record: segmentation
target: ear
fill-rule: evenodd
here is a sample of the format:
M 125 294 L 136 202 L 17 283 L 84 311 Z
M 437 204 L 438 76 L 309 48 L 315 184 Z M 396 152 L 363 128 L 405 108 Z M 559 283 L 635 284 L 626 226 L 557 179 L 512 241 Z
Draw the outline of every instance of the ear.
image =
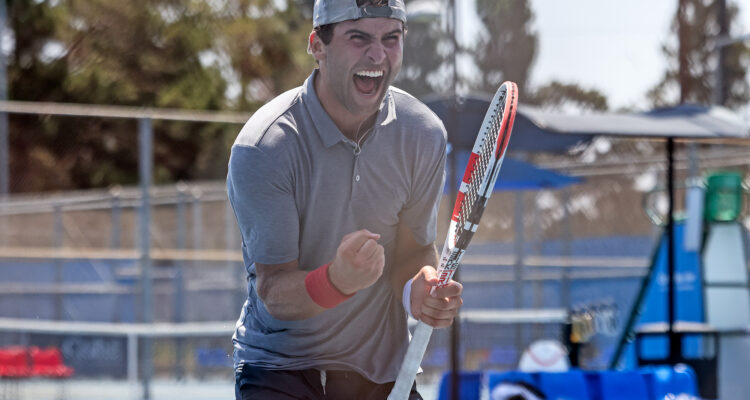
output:
M 308 51 L 318 62 L 325 59 L 325 53 L 326 47 L 325 45 L 314 30 L 309 34 Z

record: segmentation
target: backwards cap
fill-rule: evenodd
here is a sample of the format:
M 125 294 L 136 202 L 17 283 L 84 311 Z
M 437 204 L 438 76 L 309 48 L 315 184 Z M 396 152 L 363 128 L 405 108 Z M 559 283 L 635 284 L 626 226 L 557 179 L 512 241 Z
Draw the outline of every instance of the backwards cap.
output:
M 406 24 L 406 12 L 403 0 L 388 0 L 388 6 L 374 6 L 370 5 L 359 8 L 356 0 L 315 0 L 314 6 L 313 27 L 349 20 L 354 20 L 362 18 L 391 18 L 400 20 Z

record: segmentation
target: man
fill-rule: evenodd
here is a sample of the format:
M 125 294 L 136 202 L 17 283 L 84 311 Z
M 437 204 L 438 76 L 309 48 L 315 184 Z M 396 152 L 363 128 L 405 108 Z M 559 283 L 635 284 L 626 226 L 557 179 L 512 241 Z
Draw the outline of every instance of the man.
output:
M 445 130 L 438 118 L 412 96 L 390 86 L 401 66 L 406 17 L 403 0 L 316 0 L 308 49 L 319 65 L 302 86 L 279 96 L 257 111 L 244 126 L 232 149 L 227 180 L 228 194 L 241 230 L 244 260 L 248 270 L 248 298 L 241 313 L 233 339 L 237 399 L 386 399 L 395 379 L 408 344 L 407 313 L 437 328 L 449 326 L 461 303 L 462 286 L 454 281 L 430 295 L 430 289 L 437 284 L 435 238 L 438 201 L 444 184 Z M 421 399 L 414 386 L 410 399 Z

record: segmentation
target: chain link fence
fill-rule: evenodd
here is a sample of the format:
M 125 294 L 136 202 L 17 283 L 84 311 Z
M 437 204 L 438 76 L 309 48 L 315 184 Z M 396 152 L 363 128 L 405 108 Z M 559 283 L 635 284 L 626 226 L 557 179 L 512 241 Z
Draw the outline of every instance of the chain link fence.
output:
M 141 187 L 130 184 L 79 191 L 50 191 L 9 195 L 0 204 L 0 320 L 30 322 L 5 329 L 0 345 L 53 345 L 61 347 L 67 361 L 83 376 L 127 378 L 159 376 L 231 379 L 231 333 L 246 292 L 239 234 L 222 179 L 156 184 L 149 182 L 161 166 L 144 164 L 154 137 L 148 134 L 149 122 L 139 124 L 140 158 L 131 161 L 134 169 L 140 167 Z M 596 310 L 607 308 L 609 329 L 596 330 L 581 351 L 581 365 L 587 368 L 605 368 L 609 364 L 621 328 L 648 267 L 660 231 L 642 210 L 645 191 L 661 182 L 665 161 L 652 153 L 647 157 L 631 152 L 629 158 L 597 163 L 582 162 L 580 153 L 540 157 L 538 163 L 585 178 L 583 183 L 557 190 L 501 192 L 494 195 L 458 275 L 465 286 L 463 316 L 458 330 L 460 365 L 465 369 L 515 369 L 524 350 L 535 340 L 550 339 L 565 342 L 572 310 L 601 319 Z M 20 104 L 9 112 L 40 113 L 49 118 L 105 118 L 230 124 L 237 133 L 247 115 L 146 111 L 140 109 L 38 106 Z M 425 356 L 423 382 L 434 380 L 450 367 L 450 328 L 435 333 Z M 722 160 L 745 173 L 747 166 L 747 149 L 713 145 L 702 165 L 706 171 Z M 88 332 L 74 323 L 123 324 L 121 335 Z M 172 324 L 177 333 L 165 336 L 131 328 L 140 323 Z M 447 197 L 441 202 L 438 237 L 445 237 L 451 201 Z M 44 331 L 34 331 L 34 320 L 62 322 Z M 179 330 L 195 322 L 201 325 L 180 337 Z M 218 176 L 226 176 L 225 158 L 216 169 Z M 134 368 L 132 357 L 151 362 Z

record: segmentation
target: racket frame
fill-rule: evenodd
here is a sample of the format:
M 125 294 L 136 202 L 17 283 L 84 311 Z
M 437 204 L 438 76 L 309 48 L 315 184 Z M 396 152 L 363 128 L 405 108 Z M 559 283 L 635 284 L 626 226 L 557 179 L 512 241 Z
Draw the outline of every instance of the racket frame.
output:
M 471 154 L 459 191 L 452 215 L 447 237 L 444 243 L 437 272 L 439 281 L 436 287 L 432 287 L 432 293 L 437 288 L 448 285 L 459 265 L 469 243 L 478 226 L 479 220 L 487 204 L 501 167 L 512 131 L 518 100 L 516 83 L 506 81 L 497 90 L 486 113 Z M 397 378 L 388 400 L 407 400 L 430 338 L 433 328 L 422 321 L 418 321 Z M 497 141 L 494 145 L 492 162 L 484 172 L 475 203 L 471 207 L 471 214 L 464 223 L 461 233 L 458 236 L 461 207 L 464 201 L 470 201 L 465 195 L 469 189 L 470 180 L 484 142 L 490 133 L 493 117 L 497 116 L 501 106 L 503 106 L 501 120 L 497 135 Z

